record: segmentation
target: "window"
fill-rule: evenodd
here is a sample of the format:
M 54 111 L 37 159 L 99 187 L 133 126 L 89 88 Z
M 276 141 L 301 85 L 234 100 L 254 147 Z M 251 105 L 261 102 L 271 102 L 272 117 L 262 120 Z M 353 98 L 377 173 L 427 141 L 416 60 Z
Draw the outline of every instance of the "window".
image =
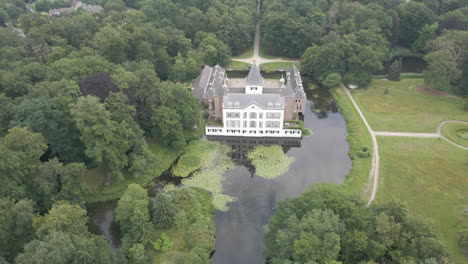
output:
M 272 102 L 268 102 L 267 107 L 269 108 L 273 108 L 273 103 Z
M 247 121 L 244 121 L 243 123 L 243 127 L 246 128 L 247 128 Z
M 252 119 L 256 119 L 256 112 L 251 112 L 250 115 L 251 120 Z
M 279 128 L 280 126 L 280 122 L 276 121 L 267 121 L 266 124 L 266 126 L 264 127 L 269 128 Z
M 263 128 L 263 122 L 260 121 L 259 124 L 259 128 Z
M 281 119 L 281 114 L 279 113 L 274 113 L 274 117 L 272 118 L 277 119 Z
M 255 91 L 257 90 L 257 87 L 250 87 L 250 90 Z
M 228 102 L 226 105 L 227 108 L 232 108 L 232 102 Z
M 227 112 L 226 115 L 228 118 L 240 118 L 240 112 Z
M 259 118 L 262 119 L 263 119 L 263 113 L 259 113 Z
M 250 128 L 256 128 L 256 121 L 250 121 Z
M 234 107 L 239 108 L 240 107 L 240 103 L 236 101 L 235 103 L 234 101 Z
M 275 103 L 275 108 L 280 108 L 281 106 L 281 104 L 279 103 Z
M 245 111 L 243 114 L 243 118 L 246 119 L 247 117 L 247 113 Z

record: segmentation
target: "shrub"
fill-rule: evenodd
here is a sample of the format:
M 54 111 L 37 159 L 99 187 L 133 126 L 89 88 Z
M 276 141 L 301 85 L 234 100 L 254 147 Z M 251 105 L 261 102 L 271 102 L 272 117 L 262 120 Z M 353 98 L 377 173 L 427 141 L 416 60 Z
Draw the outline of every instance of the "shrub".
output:
M 468 227 L 465 227 L 459 231 L 457 235 L 457 240 L 458 244 L 462 249 L 467 250 L 468 250 Z
M 326 88 L 331 88 L 335 87 L 340 83 L 341 79 L 341 75 L 338 73 L 330 73 L 332 74 L 328 74 L 325 79 L 322 83 Z
M 180 261 L 180 264 L 202 264 L 203 262 L 201 258 L 195 253 L 194 252 L 190 252 L 184 255 L 183 256 Z
M 369 147 L 365 146 L 361 146 L 356 152 L 356 155 L 361 158 L 366 158 L 370 156 L 371 154 L 371 149 Z
M 388 75 L 388 80 L 393 81 L 400 81 L 400 61 L 397 59 L 391 64 Z
M 167 235 L 163 232 L 161 235 L 161 236 L 153 245 L 154 249 L 158 251 L 166 252 L 172 249 L 173 248 L 173 244 L 172 242 Z
M 387 87 L 384 91 L 384 94 L 387 94 L 385 95 L 389 94 L 389 89 Z

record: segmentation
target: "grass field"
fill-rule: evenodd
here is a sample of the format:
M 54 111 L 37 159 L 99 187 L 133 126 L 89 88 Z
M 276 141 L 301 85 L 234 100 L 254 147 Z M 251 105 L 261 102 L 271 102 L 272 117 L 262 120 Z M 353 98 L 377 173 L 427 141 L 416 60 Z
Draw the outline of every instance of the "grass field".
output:
M 454 123 L 447 123 L 442 127 L 441 131 L 442 135 L 446 137 L 448 139 L 458 144 L 463 146 L 468 147 L 468 124 Z
M 283 67 L 284 71 L 288 70 L 294 63 L 290 62 L 274 62 L 270 63 L 265 63 L 260 66 L 262 69 L 263 70 L 267 72 L 271 72 L 278 71 L 280 67 Z M 296 66 L 297 68 L 297 65 Z
M 400 200 L 406 203 L 410 210 L 411 214 L 421 216 L 427 219 L 432 219 L 437 228 L 441 233 L 456 263 L 468 263 L 468 258 L 464 258 L 456 243 L 456 234 L 461 222 L 468 221 L 463 215 L 463 210 L 468 207 L 468 197 L 467 193 L 468 187 L 468 152 L 457 148 L 449 143 L 439 139 L 425 139 L 390 137 L 378 137 L 380 152 L 380 179 L 376 202 L 381 202 L 393 199 Z
M 331 91 L 340 110 L 346 121 L 348 133 L 348 137 L 347 138 L 350 145 L 350 156 L 353 160 L 352 162 L 353 166 L 350 172 L 346 177 L 345 185 L 354 192 L 359 194 L 363 200 L 368 200 L 371 190 L 370 186 L 368 186 L 369 182 L 369 178 L 368 178 L 371 166 L 371 157 L 365 158 L 358 158 L 355 153 L 359 147 L 364 145 L 372 148 L 372 140 L 370 135 L 362 120 L 353 106 L 351 102 L 345 93 L 341 88 L 333 88 Z
M 251 47 L 250 47 L 242 53 L 238 55 L 234 56 L 232 56 L 232 58 L 237 59 L 246 59 L 252 57 L 254 54 L 254 46 L 252 43 Z
M 243 62 L 235 61 L 231 61 L 226 69 L 228 69 L 230 66 L 232 69 L 233 70 L 241 70 L 239 71 L 245 70 L 249 70 L 249 64 Z
M 98 168 L 90 169 L 86 172 L 85 183 L 92 191 L 86 196 L 86 202 L 94 202 L 105 201 L 119 198 L 126 189 L 129 184 L 136 183 L 143 185 L 145 185 L 155 178 L 159 176 L 170 167 L 180 153 L 180 151 L 174 149 L 160 144 L 152 139 L 147 139 L 151 151 L 155 155 L 156 161 L 155 167 L 151 175 L 143 176 L 136 178 L 126 175 L 123 181 L 118 182 L 114 182 L 107 185 L 105 183 L 106 176 L 103 170 Z
M 373 80 L 371 86 L 365 91 L 357 91 L 353 92 L 353 96 L 357 103 L 360 107 L 374 131 L 413 132 L 420 132 L 435 133 L 438 125 L 445 120 L 455 120 L 468 121 L 468 112 L 463 110 L 463 100 L 457 98 L 433 95 L 422 93 L 415 89 L 423 84 L 423 79 L 404 79 L 399 82 L 392 82 L 385 80 Z M 388 94 L 383 93 L 388 88 Z

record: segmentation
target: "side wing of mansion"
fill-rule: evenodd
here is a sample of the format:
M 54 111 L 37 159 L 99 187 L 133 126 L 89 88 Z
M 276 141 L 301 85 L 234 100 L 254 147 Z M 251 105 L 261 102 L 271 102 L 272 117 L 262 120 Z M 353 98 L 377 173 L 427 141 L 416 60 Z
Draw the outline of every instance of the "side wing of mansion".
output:
M 307 98 L 302 85 L 302 81 L 299 70 L 293 65 L 286 73 L 286 80 L 284 76 L 279 80 L 267 80 L 262 77 L 259 67 L 254 63 L 245 79 L 229 79 L 224 69 L 218 65 L 213 67 L 205 66 L 192 87 L 192 93 L 204 104 L 208 106 L 211 117 L 222 122 L 222 125 L 214 126 L 208 125 L 205 129 L 206 135 L 233 136 L 260 137 L 302 137 L 301 130 L 297 129 L 285 129 L 285 120 L 292 120 L 304 114 Z

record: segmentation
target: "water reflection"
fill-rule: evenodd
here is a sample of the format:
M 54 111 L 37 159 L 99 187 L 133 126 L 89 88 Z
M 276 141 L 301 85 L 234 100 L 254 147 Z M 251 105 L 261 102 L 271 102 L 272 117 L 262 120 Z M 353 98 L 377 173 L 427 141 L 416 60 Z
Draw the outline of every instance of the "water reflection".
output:
M 332 108 L 332 101 L 327 100 L 328 104 L 323 103 L 324 110 L 316 111 L 317 104 L 308 101 L 304 122 L 306 128 L 310 128 L 315 135 L 300 140 L 252 138 L 227 138 L 218 137 L 209 139 L 221 141 L 231 146 L 233 150 L 233 158 L 236 162 L 237 166 L 226 175 L 223 185 L 225 194 L 236 196 L 239 200 L 231 204 L 228 212 L 217 211 L 215 215 L 216 233 L 216 251 L 212 258 L 212 263 L 218 264 L 257 263 L 265 263 L 262 255 L 264 230 L 270 216 L 275 213 L 279 201 L 291 197 L 297 196 L 314 183 L 321 182 L 327 182 L 342 183 L 351 166 L 351 162 L 347 154 L 348 150 L 345 122 L 340 114 Z M 275 144 L 283 146 L 285 153 L 295 159 L 287 173 L 281 177 L 271 180 L 256 176 L 252 167 L 246 158 L 247 151 L 259 144 L 264 145 L 270 145 Z
M 89 231 L 94 234 L 103 235 L 108 242 L 110 247 L 114 251 L 121 247 L 120 230 L 118 225 L 115 221 L 115 209 L 117 205 L 117 200 L 110 200 L 112 201 L 101 202 L 90 204 L 86 206 L 88 210 L 88 215 L 90 218 L 89 227 Z

